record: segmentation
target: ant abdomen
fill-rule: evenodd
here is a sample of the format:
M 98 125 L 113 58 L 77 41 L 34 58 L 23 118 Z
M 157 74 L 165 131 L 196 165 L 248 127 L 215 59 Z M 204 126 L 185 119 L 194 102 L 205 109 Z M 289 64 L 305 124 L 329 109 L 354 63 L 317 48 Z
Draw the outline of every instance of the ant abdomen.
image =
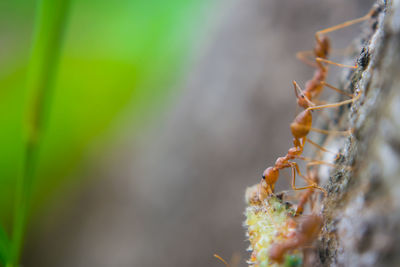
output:
M 300 139 L 308 135 L 312 125 L 312 115 L 311 111 L 306 109 L 297 115 L 293 122 L 292 122 L 290 126 L 292 134 L 296 139 Z

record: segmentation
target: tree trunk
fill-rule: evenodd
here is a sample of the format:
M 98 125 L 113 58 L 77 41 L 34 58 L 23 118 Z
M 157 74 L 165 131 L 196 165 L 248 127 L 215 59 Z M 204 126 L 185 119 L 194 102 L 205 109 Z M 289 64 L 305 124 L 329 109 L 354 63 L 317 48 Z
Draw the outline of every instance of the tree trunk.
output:
M 339 166 L 330 178 L 327 188 L 328 196 L 323 202 L 324 226 L 318 245 L 319 257 L 323 266 L 400 266 L 400 204 L 400 164 L 400 110 L 400 1 L 388 1 L 378 1 L 381 11 L 372 23 L 361 41 L 363 45 L 361 55 L 358 61 L 360 66 L 350 79 L 348 86 L 350 91 L 358 90 L 361 94 L 361 98 L 353 104 L 350 113 L 350 127 L 355 131 L 342 150 L 344 156 L 340 160 L 340 165 L 353 165 L 353 170 L 349 172 Z M 345 73 L 343 79 L 349 79 Z

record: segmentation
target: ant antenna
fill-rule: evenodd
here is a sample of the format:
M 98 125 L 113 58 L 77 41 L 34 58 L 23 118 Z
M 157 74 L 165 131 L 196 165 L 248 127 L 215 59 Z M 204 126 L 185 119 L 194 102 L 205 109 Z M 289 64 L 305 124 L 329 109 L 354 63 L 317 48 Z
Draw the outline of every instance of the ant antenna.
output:
M 222 257 L 217 254 L 214 254 L 213 256 L 222 262 L 223 262 L 226 267 L 230 267 L 230 266 Z

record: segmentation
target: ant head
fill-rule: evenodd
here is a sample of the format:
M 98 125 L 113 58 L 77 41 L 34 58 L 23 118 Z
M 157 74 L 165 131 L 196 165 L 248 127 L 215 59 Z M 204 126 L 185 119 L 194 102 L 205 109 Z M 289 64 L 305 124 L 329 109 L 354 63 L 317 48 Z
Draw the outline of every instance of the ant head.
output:
M 297 96 L 297 104 L 301 107 L 305 109 L 308 109 L 306 108 L 310 107 L 308 99 L 306 98 L 304 94 L 302 94 Z
M 273 167 L 270 167 L 266 169 L 263 174 L 263 180 L 268 184 L 266 185 L 272 188 L 270 189 L 273 189 L 275 184 L 279 177 L 279 170 Z
M 311 101 L 309 100 L 310 96 L 307 92 L 305 93 L 300 87 L 297 83 L 296 81 L 293 81 L 295 95 L 296 95 L 298 105 L 306 109 L 312 105 Z M 307 93 L 307 95 L 305 94 Z

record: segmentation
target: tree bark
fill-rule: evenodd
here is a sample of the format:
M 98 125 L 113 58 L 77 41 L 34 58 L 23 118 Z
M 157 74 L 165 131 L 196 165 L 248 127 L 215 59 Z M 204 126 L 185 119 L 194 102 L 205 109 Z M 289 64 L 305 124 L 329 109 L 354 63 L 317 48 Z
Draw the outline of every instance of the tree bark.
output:
M 360 99 L 353 104 L 350 113 L 350 126 L 354 131 L 352 137 L 348 139 L 342 151 L 343 157 L 339 160 L 340 165 L 353 165 L 353 171 L 338 167 L 330 178 L 327 186 L 328 196 L 323 203 L 323 211 L 325 222 L 318 244 L 319 257 L 323 266 L 399 266 L 400 260 L 400 178 L 400 117 L 400 1 L 396 0 L 390 1 L 378 1 L 381 11 L 372 22 L 361 40 L 362 46 L 362 52 L 358 61 L 360 67 L 352 75 L 347 87 L 352 91 L 358 90 L 362 94 Z M 349 79 L 348 72 L 343 75 L 344 80 Z

